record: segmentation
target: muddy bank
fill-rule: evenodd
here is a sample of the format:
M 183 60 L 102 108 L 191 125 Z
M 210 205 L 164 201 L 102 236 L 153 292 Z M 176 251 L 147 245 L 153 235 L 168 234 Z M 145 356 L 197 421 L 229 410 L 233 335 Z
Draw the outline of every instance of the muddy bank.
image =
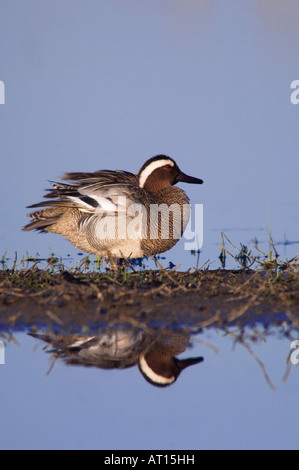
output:
M 64 271 L 56 273 L 49 270 L 30 269 L 13 272 L 8 270 L 0 272 L 0 327 L 15 327 L 20 324 L 25 325 L 41 324 L 56 325 L 67 328 L 71 326 L 81 328 L 85 325 L 124 324 L 178 325 L 186 322 L 200 328 L 206 326 L 228 324 L 235 322 L 253 322 L 260 317 L 266 315 L 271 319 L 281 322 L 281 313 L 294 324 L 299 316 L 299 273 L 293 269 L 287 272 L 264 272 L 249 270 L 198 270 L 191 272 L 182 272 L 163 270 L 135 272 L 123 272 L 88 273 Z

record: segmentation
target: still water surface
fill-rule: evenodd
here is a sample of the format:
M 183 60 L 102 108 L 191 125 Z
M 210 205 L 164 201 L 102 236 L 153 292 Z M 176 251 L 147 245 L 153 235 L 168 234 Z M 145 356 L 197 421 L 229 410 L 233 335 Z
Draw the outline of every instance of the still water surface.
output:
M 299 415 L 297 403 L 299 386 L 298 369 L 288 361 L 292 338 L 297 338 L 297 332 L 281 318 L 276 326 L 271 326 L 265 317 L 264 324 L 246 326 L 242 336 L 238 327 L 227 330 L 211 328 L 198 331 L 187 323 L 174 330 L 163 327 L 153 329 L 127 328 L 94 330 L 89 341 L 86 334 L 54 332 L 41 328 L 31 336 L 28 326 L 26 331 L 2 332 L 5 348 L 5 365 L 0 365 L 1 383 L 0 413 L 1 417 L 1 449 L 229 449 L 298 448 L 297 426 Z M 174 383 L 165 387 L 154 385 L 144 378 L 149 371 L 153 380 L 175 365 L 184 364 L 193 357 L 198 362 L 183 369 Z M 145 370 L 141 360 L 145 352 L 150 368 Z

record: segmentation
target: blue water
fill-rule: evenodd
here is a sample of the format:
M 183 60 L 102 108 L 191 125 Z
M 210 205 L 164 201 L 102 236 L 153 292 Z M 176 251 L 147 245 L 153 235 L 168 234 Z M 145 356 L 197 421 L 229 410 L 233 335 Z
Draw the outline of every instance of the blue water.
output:
M 298 448 L 296 425 L 299 416 L 296 404 L 299 384 L 297 367 L 291 365 L 287 381 L 282 380 L 286 372 L 286 360 L 290 351 L 290 341 L 274 330 L 265 337 L 262 333 L 257 344 L 247 339 L 245 343 L 251 347 L 251 353 L 240 343 L 234 344 L 234 338 L 229 334 L 225 336 L 222 330 L 213 329 L 191 336 L 192 348 L 180 354 L 180 358 L 203 356 L 205 361 L 185 369 L 174 384 L 164 388 L 158 388 L 146 382 L 136 366 L 123 370 L 67 365 L 59 357 L 55 362 L 45 348 L 45 342 L 22 333 L 13 334 L 14 341 L 5 342 L 6 364 L 0 366 L 1 380 L 1 449 L 8 449 L 132 449 L 277 449 L 281 448 L 290 449 Z M 265 367 L 265 373 L 254 357 L 254 352 Z

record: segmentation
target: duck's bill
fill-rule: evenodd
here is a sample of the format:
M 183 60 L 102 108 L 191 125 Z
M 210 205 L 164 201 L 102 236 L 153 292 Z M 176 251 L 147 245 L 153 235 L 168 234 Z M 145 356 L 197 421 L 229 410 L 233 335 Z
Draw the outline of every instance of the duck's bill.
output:
M 182 172 L 180 172 L 177 177 L 176 180 L 176 182 L 182 182 L 194 184 L 202 184 L 204 180 L 190 176 L 187 175 Z
M 176 363 L 180 370 L 180 371 L 192 365 L 194 365 L 200 363 L 204 361 L 204 358 L 202 357 L 196 357 L 192 358 L 182 359 L 180 360 L 176 358 Z

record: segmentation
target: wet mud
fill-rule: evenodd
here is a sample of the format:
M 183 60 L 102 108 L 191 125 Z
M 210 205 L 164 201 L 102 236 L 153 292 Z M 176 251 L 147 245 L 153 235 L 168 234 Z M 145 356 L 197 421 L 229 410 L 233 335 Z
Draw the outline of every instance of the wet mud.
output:
M 53 272 L 49 270 L 30 269 L 18 271 L 3 270 L 0 274 L 0 328 L 16 328 L 20 325 L 34 325 L 57 326 L 67 329 L 71 328 L 79 331 L 88 325 L 95 328 L 110 325 L 151 326 L 180 327 L 185 324 L 199 328 L 237 324 L 255 324 L 260 318 L 265 326 L 268 317 L 270 323 L 286 321 L 295 326 L 299 320 L 299 272 L 293 269 L 285 272 L 266 272 L 247 269 L 235 270 L 195 270 L 187 272 L 164 270 L 133 272 L 121 271 L 117 272 L 91 273 L 71 272 L 67 271 Z

